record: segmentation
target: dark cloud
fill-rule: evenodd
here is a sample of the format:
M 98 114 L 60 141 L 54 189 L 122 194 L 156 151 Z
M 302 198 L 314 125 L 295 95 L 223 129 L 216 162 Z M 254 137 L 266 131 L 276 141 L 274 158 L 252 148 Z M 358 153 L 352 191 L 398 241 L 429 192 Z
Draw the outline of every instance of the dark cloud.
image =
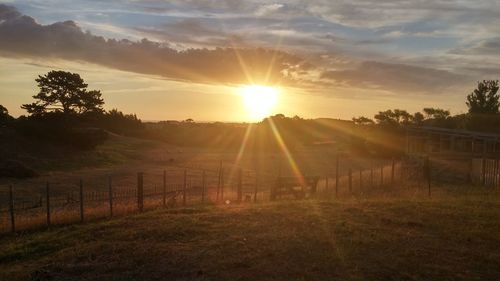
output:
M 484 40 L 472 46 L 466 47 L 462 47 L 451 50 L 450 53 L 454 54 L 465 55 L 490 55 L 495 57 L 500 55 L 500 37 L 490 38 L 491 39 Z
M 375 88 L 402 93 L 413 93 L 442 94 L 445 90 L 461 84 L 465 77 L 448 71 L 408 65 L 368 61 L 360 64 L 354 69 L 350 70 L 330 71 L 322 72 L 321 78 L 329 80 L 336 84 L 348 85 L 353 87 L 364 88 Z
M 0 5 L 0 52 L 11 55 L 23 56 L 46 57 L 85 61 L 123 70 L 141 73 L 159 75 L 172 79 L 185 80 L 207 83 L 249 83 L 249 79 L 256 82 L 265 83 L 291 83 L 291 77 L 296 77 L 296 73 L 300 72 L 306 64 L 301 58 L 282 51 L 258 48 L 245 48 L 239 49 L 227 48 L 205 49 L 189 49 L 181 51 L 171 48 L 167 43 L 157 43 L 144 39 L 139 42 L 123 40 L 106 39 L 84 31 L 73 21 L 58 22 L 50 25 L 40 25 L 33 18 L 22 15 L 13 8 L 5 5 Z M 204 27 L 194 22 L 181 22 L 180 24 L 196 33 L 206 33 Z

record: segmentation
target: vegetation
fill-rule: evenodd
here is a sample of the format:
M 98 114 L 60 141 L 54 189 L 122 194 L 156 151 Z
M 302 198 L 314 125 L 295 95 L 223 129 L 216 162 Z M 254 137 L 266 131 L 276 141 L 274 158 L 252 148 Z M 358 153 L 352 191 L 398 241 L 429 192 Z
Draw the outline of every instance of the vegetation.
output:
M 467 96 L 467 101 L 466 103 L 469 109 L 469 113 L 474 114 L 495 114 L 499 113 L 499 108 L 500 104 L 499 100 L 500 96 L 498 94 L 499 87 L 498 80 L 485 80 L 478 83 L 477 89 Z
M 49 71 L 46 75 L 40 76 L 36 79 L 37 84 L 40 89 L 39 93 L 32 97 L 36 100 L 34 103 L 22 105 L 22 108 L 27 110 L 30 115 L 43 115 L 49 112 L 62 112 L 65 114 L 82 114 L 92 112 L 97 112 L 99 113 L 103 111 L 102 107 L 104 103 L 100 91 L 96 90 L 87 91 L 87 85 L 79 74 L 62 71 Z
M 495 194 L 457 194 L 453 195 L 441 196 L 431 200 L 417 197 L 375 199 L 367 200 L 319 201 L 313 200 L 228 206 L 222 207 L 201 206 L 192 208 L 159 210 L 113 220 L 51 229 L 43 232 L 21 234 L 0 238 L 0 243 L 5 246 L 0 254 L 0 280 L 81 280 L 98 279 L 139 280 L 359 280 L 496 280 L 500 274 L 500 257 L 497 249 L 500 242 L 500 204 Z

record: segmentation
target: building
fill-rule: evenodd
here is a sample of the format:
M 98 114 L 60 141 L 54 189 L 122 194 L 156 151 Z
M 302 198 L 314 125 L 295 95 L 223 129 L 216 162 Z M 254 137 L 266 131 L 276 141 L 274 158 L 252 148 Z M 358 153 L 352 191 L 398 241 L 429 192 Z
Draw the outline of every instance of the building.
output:
M 413 156 L 423 155 L 438 158 L 495 158 L 500 157 L 500 134 L 495 134 L 478 132 L 463 130 L 450 129 L 424 126 L 418 127 L 407 127 L 406 146 L 406 151 L 408 155 Z

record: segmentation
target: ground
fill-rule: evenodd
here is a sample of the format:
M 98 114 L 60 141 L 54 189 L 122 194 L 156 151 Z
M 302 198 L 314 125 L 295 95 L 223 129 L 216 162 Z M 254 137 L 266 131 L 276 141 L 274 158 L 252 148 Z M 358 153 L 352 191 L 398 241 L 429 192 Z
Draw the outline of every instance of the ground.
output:
M 362 199 L 348 198 L 339 201 L 325 195 L 320 199 L 253 204 L 196 206 L 182 209 L 158 209 L 141 214 L 84 224 L 65 226 L 37 232 L 5 235 L 0 239 L 0 280 L 500 280 L 500 199 L 498 191 L 444 196 L 436 195 L 430 199 L 424 196 Z

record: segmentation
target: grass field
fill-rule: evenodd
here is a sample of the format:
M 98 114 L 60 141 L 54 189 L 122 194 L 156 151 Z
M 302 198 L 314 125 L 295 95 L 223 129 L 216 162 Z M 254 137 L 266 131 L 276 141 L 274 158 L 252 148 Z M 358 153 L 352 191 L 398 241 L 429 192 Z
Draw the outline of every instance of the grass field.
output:
M 163 209 L 107 221 L 54 228 L 46 231 L 3 236 L 0 240 L 0 280 L 7 280 L 500 280 L 500 197 L 498 193 L 473 193 L 448 195 L 436 195 L 431 200 L 423 196 L 361 199 L 288 201 L 269 203 L 222 206 L 203 206 L 180 209 Z

